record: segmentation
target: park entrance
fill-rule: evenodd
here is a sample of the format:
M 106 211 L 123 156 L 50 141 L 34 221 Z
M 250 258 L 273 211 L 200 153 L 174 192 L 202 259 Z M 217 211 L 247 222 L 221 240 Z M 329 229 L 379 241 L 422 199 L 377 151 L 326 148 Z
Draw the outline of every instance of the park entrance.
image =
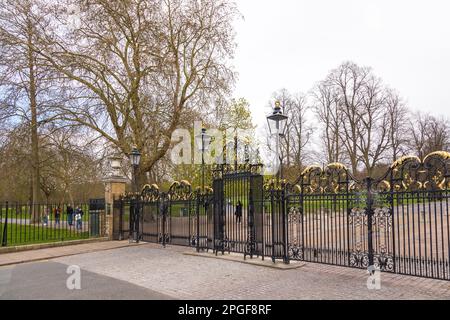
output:
M 450 154 L 445 152 L 435 152 L 421 160 L 416 157 L 405 157 L 395 162 L 378 178 L 356 179 L 343 164 L 335 163 L 323 167 L 313 166 L 304 169 L 295 183 L 290 184 L 279 180 L 265 179 L 261 173 L 263 166 L 248 163 L 241 165 L 220 165 L 212 170 L 212 187 L 193 189 L 187 181 L 175 182 L 167 192 L 160 191 L 157 186 L 146 186 L 140 195 L 126 195 L 115 203 L 116 210 L 120 211 L 118 222 L 115 226 L 117 238 L 128 238 L 132 240 L 194 247 L 199 251 L 211 251 L 217 254 L 240 253 L 246 258 L 269 258 L 287 263 L 294 260 L 336 265 L 363 269 L 374 268 L 387 272 L 439 279 L 450 280 L 450 225 L 449 202 L 450 176 Z
M 263 256 L 264 245 L 263 240 L 263 234 L 264 224 L 263 218 L 264 214 L 263 205 L 263 177 L 258 171 L 258 167 L 249 165 L 237 168 L 237 170 L 229 171 L 223 166 L 215 171 L 215 179 L 213 184 L 215 209 L 214 210 L 214 237 L 215 251 L 224 253 L 225 251 L 242 253 L 246 256 Z

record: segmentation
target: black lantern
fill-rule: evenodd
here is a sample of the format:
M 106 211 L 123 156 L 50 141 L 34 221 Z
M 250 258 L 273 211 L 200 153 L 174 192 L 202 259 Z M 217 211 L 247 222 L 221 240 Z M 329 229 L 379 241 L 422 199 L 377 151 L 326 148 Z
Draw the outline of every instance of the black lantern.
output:
M 207 134 L 207 130 L 203 127 L 201 134 L 200 134 L 195 137 L 196 143 L 198 149 L 202 154 L 202 192 L 206 191 L 205 190 L 205 159 L 204 157 L 205 151 L 209 151 L 209 147 L 211 143 L 212 139 L 212 137 L 211 136 Z
M 139 166 L 141 158 L 141 154 L 137 148 L 135 147 L 134 147 L 130 155 L 130 158 L 132 166 L 136 167 Z
M 209 151 L 209 147 L 211 143 L 212 139 L 212 137 L 206 133 L 208 131 L 204 128 L 203 128 L 201 133 L 195 137 L 196 143 L 198 150 L 202 152 Z
M 271 135 L 276 134 L 281 135 L 279 136 L 284 136 L 285 132 L 287 126 L 286 126 L 288 118 L 287 116 L 283 114 L 281 107 L 279 102 L 277 101 L 273 110 L 273 113 L 268 116 L 267 115 L 267 120 L 270 132 Z

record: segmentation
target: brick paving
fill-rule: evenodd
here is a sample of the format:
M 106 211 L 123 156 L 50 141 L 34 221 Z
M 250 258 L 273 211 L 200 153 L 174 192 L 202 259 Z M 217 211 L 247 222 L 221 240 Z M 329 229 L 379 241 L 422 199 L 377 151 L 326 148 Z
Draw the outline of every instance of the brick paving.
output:
M 200 300 L 209 299 L 289 299 L 397 299 L 450 299 L 450 282 L 384 273 L 381 276 L 381 290 L 368 290 L 366 285 L 367 273 L 363 270 L 309 263 L 297 269 L 280 270 L 219 259 L 214 259 L 182 254 L 193 249 L 178 247 L 170 247 L 164 248 L 152 243 L 138 246 L 84 254 L 54 259 L 54 261 L 68 265 L 78 265 L 83 270 L 129 282 L 175 298 Z
M 132 246 L 136 246 L 136 244 L 130 244 L 128 240 L 126 241 L 113 241 L 93 242 L 82 244 L 72 245 L 50 248 L 33 250 L 16 252 L 0 254 L 0 266 L 4 266 L 37 261 L 46 260 L 54 258 L 80 254 L 114 249 Z

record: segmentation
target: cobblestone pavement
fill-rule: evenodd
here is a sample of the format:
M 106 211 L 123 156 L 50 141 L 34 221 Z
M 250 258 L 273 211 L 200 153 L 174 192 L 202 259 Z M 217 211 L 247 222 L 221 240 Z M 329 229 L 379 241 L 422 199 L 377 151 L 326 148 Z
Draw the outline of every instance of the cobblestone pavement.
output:
M 128 282 L 179 299 L 279 299 L 424 299 L 450 299 L 450 282 L 382 273 L 381 278 L 381 290 L 368 290 L 366 285 L 367 277 L 366 271 L 332 266 L 308 263 L 301 268 L 290 270 L 280 270 L 222 260 L 185 255 L 182 253 L 193 249 L 178 247 L 169 247 L 165 249 L 157 245 L 149 244 L 139 246 L 54 259 L 53 261 L 69 265 L 79 265 L 81 269 Z
M 132 246 L 136 246 L 138 244 L 131 244 L 127 241 L 103 241 L 99 242 L 95 241 L 92 242 L 74 245 L 70 245 L 50 248 L 31 250 L 7 253 L 0 254 L 0 266 L 14 265 L 24 263 L 46 260 L 58 257 L 68 256 L 105 250 L 109 250 L 114 249 Z

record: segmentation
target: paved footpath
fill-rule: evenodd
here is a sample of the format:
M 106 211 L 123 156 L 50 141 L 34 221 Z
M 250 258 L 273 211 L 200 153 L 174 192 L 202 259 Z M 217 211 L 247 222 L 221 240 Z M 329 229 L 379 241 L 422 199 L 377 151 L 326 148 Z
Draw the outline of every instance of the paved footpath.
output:
M 136 244 L 130 244 L 128 240 L 126 241 L 114 241 L 92 242 L 84 244 L 72 245 L 57 247 L 9 253 L 0 254 L 0 266 L 12 265 L 29 262 L 33 262 L 51 259 L 56 257 L 60 257 L 80 254 L 114 249 L 132 246 L 136 246 Z
M 94 295 L 91 290 L 89 277 L 98 276 L 103 283 L 115 283 L 115 281 L 132 286 L 122 292 L 121 298 L 156 299 L 168 297 L 178 299 L 192 299 L 196 300 L 213 299 L 372 299 L 450 299 L 450 282 L 383 273 L 381 277 L 381 290 L 368 290 L 366 285 L 367 273 L 363 270 L 307 263 L 299 268 L 282 270 L 218 259 L 187 255 L 193 249 L 173 246 L 164 248 L 153 243 L 110 250 L 86 253 L 57 258 L 48 261 L 28 264 L 34 270 L 33 276 L 41 279 L 41 273 L 49 269 L 58 268 L 65 271 L 68 266 L 75 265 L 80 267 L 82 271 L 82 289 L 79 297 L 99 299 L 111 297 L 111 293 L 121 291 L 111 286 L 96 287 Z M 40 288 L 43 298 L 54 298 L 51 294 L 47 294 L 46 286 L 55 285 L 52 281 L 40 282 L 39 286 L 26 277 L 22 277 L 21 286 L 28 289 L 21 290 L 15 283 L 6 284 L 8 279 L 4 276 L 3 282 L 5 294 L 4 298 L 19 297 L 26 299 L 31 288 Z M 19 266 L 0 267 L 0 283 L 2 272 L 14 275 L 14 269 L 25 267 Z M 66 285 L 63 280 L 55 279 L 61 287 Z M 58 297 L 66 298 L 61 289 L 62 294 Z M 18 274 L 27 274 L 22 270 Z
M 77 264 L 85 270 L 129 282 L 178 299 L 339 299 L 450 299 L 450 282 L 427 279 L 391 274 L 382 274 L 381 290 L 373 291 L 367 289 L 367 272 L 362 270 L 308 263 L 299 269 L 281 270 L 217 259 L 205 258 L 182 254 L 193 249 L 172 246 L 165 249 L 153 244 L 58 259 L 54 260 L 67 265 Z

